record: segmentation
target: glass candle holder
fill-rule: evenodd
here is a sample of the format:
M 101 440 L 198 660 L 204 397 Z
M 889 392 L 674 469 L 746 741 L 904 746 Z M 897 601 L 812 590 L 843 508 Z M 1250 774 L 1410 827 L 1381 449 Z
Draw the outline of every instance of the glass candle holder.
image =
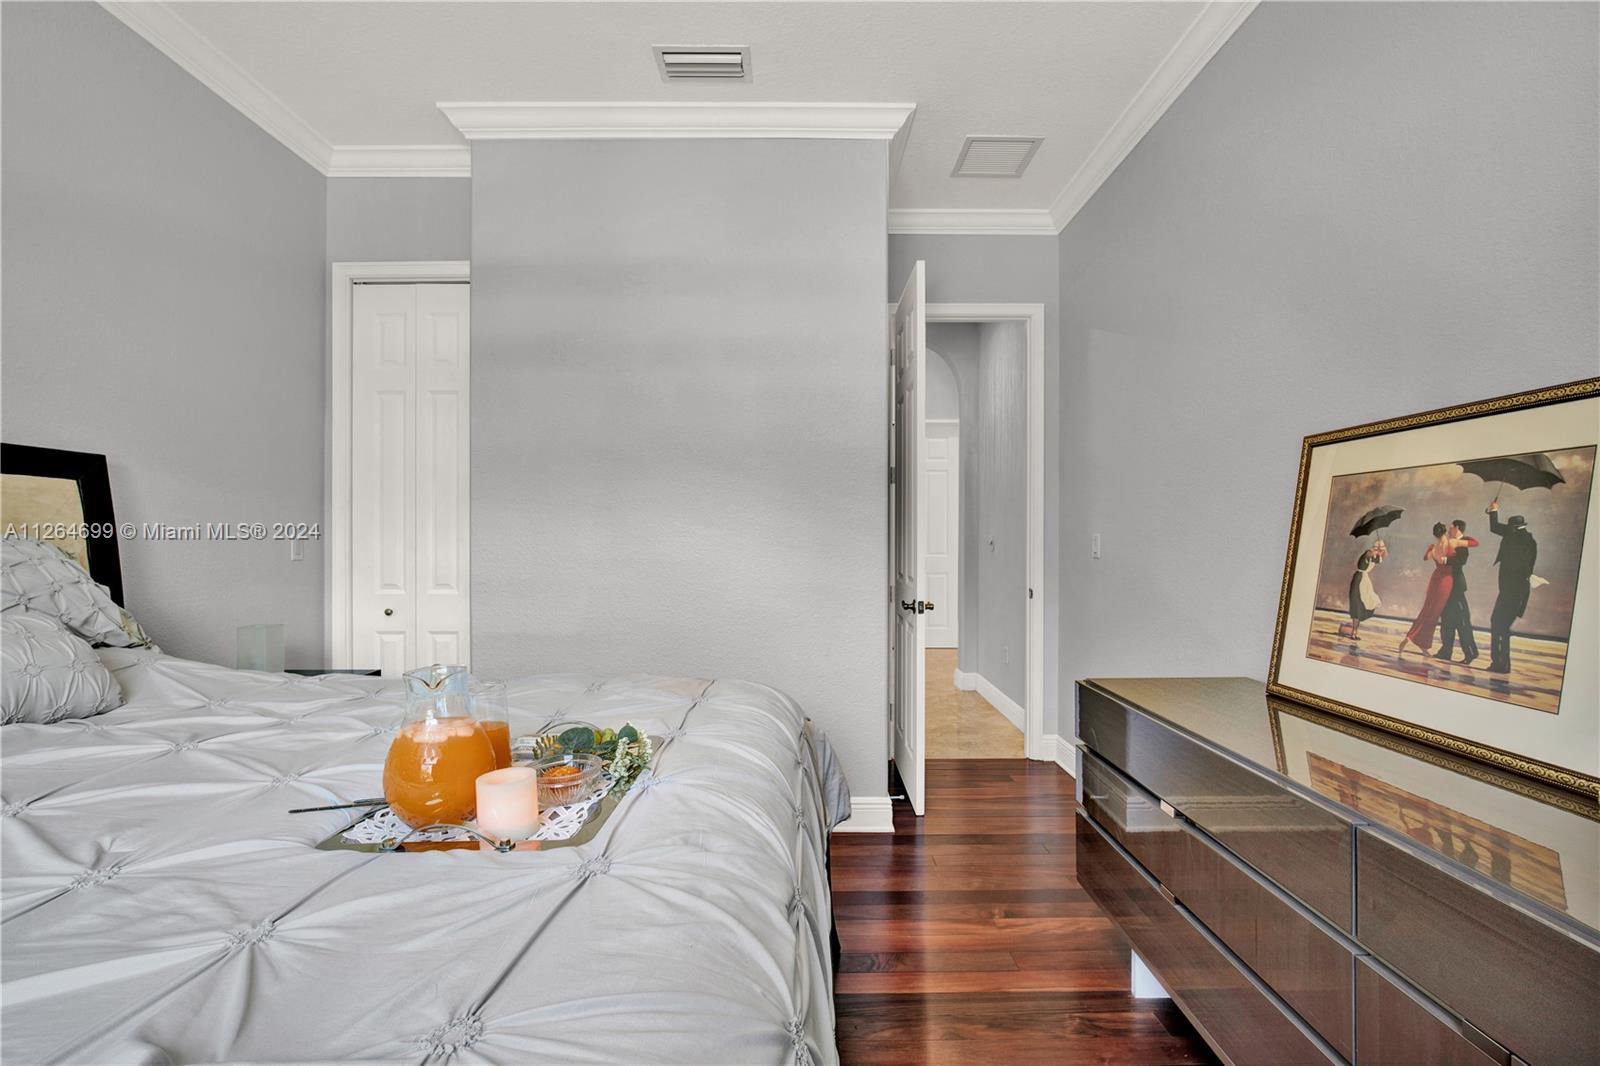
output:
M 537 775 L 533 769 L 526 767 L 508 767 L 483 774 L 476 779 L 476 803 L 478 828 L 486 835 L 496 840 L 526 840 L 535 834 L 540 824 L 537 794 Z

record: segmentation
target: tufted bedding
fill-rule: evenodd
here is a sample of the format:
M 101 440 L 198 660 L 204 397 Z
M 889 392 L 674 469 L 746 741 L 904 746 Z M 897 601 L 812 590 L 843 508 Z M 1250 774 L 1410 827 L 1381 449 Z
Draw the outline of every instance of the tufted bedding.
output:
M 348 812 L 288 815 L 286 809 L 379 794 L 381 762 L 404 700 L 397 682 L 355 677 L 292 678 L 192 663 L 145 649 L 99 649 L 127 696 L 124 707 L 90 719 L 2 729 L 0 992 L 5 1062 L 135 1063 L 345 1060 L 537 1063 L 835 1063 L 824 797 L 843 795 L 841 781 L 824 779 L 803 713 L 790 699 L 761 684 L 660 677 L 523 679 L 509 684 L 513 734 L 571 717 L 616 727 L 629 720 L 664 738 L 653 765 L 589 844 L 537 853 L 434 852 L 394 855 L 318 850 L 314 846 L 350 821 Z

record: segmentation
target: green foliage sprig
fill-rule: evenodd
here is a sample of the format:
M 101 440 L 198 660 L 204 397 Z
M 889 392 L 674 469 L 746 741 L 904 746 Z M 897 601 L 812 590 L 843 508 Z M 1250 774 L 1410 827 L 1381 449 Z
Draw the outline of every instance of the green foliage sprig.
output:
M 619 730 L 604 728 L 598 730 L 583 726 L 576 726 L 563 731 L 556 739 L 561 753 L 598 755 L 604 762 L 614 781 L 612 794 L 620 796 L 626 792 L 649 763 L 653 753 L 653 744 L 648 736 L 629 722 Z

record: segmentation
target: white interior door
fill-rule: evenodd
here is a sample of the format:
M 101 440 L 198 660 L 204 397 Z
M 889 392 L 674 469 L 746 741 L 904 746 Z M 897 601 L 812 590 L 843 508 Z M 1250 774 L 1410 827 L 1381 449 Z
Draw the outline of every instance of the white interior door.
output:
M 926 569 L 926 596 L 932 605 L 925 618 L 926 646 L 930 648 L 956 648 L 959 644 L 958 596 L 959 506 L 959 423 L 926 421 L 921 492 L 926 538 L 923 547 Z
M 352 663 L 391 676 L 430 662 L 470 664 L 468 420 L 470 355 L 469 289 L 463 284 L 365 284 L 355 286 L 352 303 L 351 374 L 351 563 Z
M 893 672 L 894 676 L 892 741 L 895 763 L 915 814 L 924 812 L 925 708 L 924 678 L 926 602 L 921 597 L 927 584 L 923 545 L 926 540 L 926 516 L 919 504 L 925 423 L 926 324 L 925 319 L 925 263 L 917 261 L 896 307 L 891 334 L 896 376 L 895 399 L 895 485 L 894 626 Z

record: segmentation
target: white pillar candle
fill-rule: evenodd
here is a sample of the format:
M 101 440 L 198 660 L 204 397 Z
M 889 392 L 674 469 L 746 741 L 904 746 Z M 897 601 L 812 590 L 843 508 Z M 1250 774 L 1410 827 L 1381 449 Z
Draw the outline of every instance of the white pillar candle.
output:
M 481 774 L 476 780 L 476 804 L 478 828 L 486 835 L 498 840 L 526 840 L 536 832 L 540 823 L 537 796 L 537 774 L 531 767 L 514 766 Z

